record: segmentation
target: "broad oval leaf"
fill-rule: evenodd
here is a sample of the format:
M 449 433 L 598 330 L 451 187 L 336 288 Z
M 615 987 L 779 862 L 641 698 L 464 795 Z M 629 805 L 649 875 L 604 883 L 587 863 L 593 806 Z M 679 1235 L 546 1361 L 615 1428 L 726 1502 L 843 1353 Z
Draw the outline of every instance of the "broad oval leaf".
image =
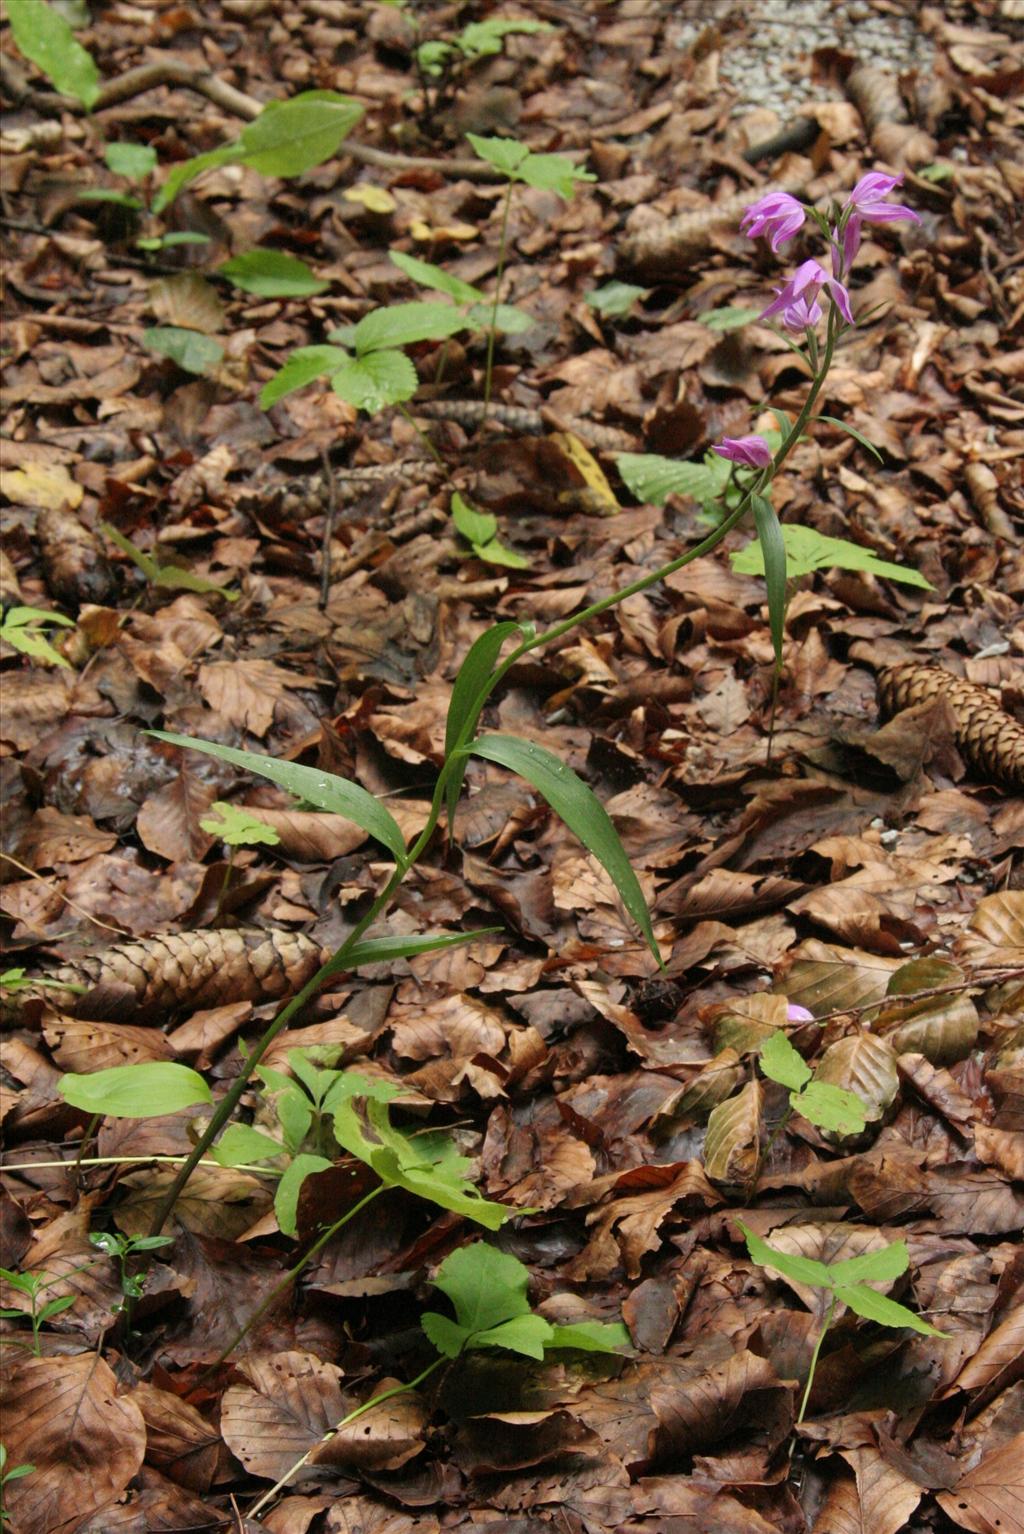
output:
M 390 350 L 372 353 L 358 358 L 349 358 L 333 373 L 331 384 L 335 393 L 355 408 L 373 414 L 389 405 L 403 402 L 415 394 L 419 381 L 414 366 L 408 357 L 401 351 Z
M 889 1042 L 864 1029 L 828 1045 L 815 1072 L 815 1082 L 831 1084 L 854 1094 L 860 1104 L 866 1124 L 876 1124 L 882 1120 L 896 1098 L 899 1086 L 895 1054 Z
M 551 1344 L 554 1329 L 549 1322 L 539 1315 L 532 1313 L 516 1317 L 486 1331 L 474 1333 L 467 1339 L 466 1350 L 489 1348 L 502 1348 L 539 1360 L 543 1359 L 546 1346 Z
M 196 1104 L 212 1102 L 212 1092 L 203 1077 L 189 1067 L 171 1061 L 151 1061 L 135 1065 L 119 1066 L 87 1074 L 65 1074 L 59 1079 L 58 1088 L 66 1103 L 92 1114 L 133 1119 L 159 1116 L 173 1113 Z
M 856 1135 L 862 1133 L 866 1125 L 865 1108 L 855 1094 L 843 1088 L 817 1080 L 811 1080 L 801 1092 L 790 1097 L 793 1109 L 816 1127 L 840 1136 Z
M 797 1092 L 811 1080 L 812 1072 L 786 1035 L 781 1029 L 767 1038 L 761 1048 L 760 1059 L 762 1071 L 769 1079 Z
M 237 288 L 260 296 L 273 297 L 312 296 L 326 291 L 331 284 L 317 276 L 305 262 L 282 251 L 257 247 L 231 258 L 219 267 L 219 275 L 228 278 Z
M 627 911 L 640 929 L 660 966 L 662 961 L 643 893 L 611 819 L 590 788 L 560 759 L 536 744 L 511 736 L 488 735 L 471 743 L 470 751 L 519 774 L 535 787 L 584 845 L 599 861 L 612 880 Z
M 356 325 L 353 339 L 357 354 L 363 359 L 369 353 L 403 346 L 424 340 L 443 339 L 466 327 L 466 317 L 452 305 L 418 301 L 378 308 L 367 315 Z
M 324 809 L 352 820 L 387 847 L 402 866 L 405 862 L 405 842 L 398 824 L 382 804 L 358 784 L 313 768 L 169 732 L 153 731 L 147 733 L 176 746 L 199 751 L 266 778 L 299 797 Z
M 332 373 L 351 360 L 348 352 L 339 346 L 319 345 L 295 349 L 282 367 L 262 388 L 259 398 L 261 408 L 266 409 L 282 398 L 306 385 L 321 376 Z
M 104 147 L 104 160 L 112 173 L 120 175 L 131 181 L 142 180 L 156 169 L 158 162 L 157 152 L 150 145 L 138 144 L 127 142 L 111 142 Z
M 59 92 L 77 98 L 89 110 L 100 97 L 99 72 L 91 55 L 76 39 L 70 26 L 54 7 L 43 0 L 9 0 L 6 10 L 14 40 L 22 54 L 38 67 Z
M 904 1306 L 864 1285 L 836 1285 L 835 1290 L 837 1299 L 859 1315 L 882 1325 L 897 1328 L 908 1328 L 925 1335 L 942 1337 L 950 1335 L 941 1331 Z
M 963 992 L 912 1002 L 901 1002 L 894 998 L 886 1003 L 876 1016 L 873 1026 L 897 1054 L 920 1053 L 934 1066 L 947 1066 L 965 1059 L 971 1052 L 977 1040 L 979 1025 L 978 1013 L 972 1000 Z
M 278 1225 L 282 1233 L 293 1238 L 297 1237 L 297 1205 L 303 1182 L 311 1174 L 329 1169 L 332 1163 L 323 1156 L 305 1153 L 294 1156 L 277 1185 L 274 1198 L 274 1210 Z
M 218 1141 L 209 1151 L 209 1156 L 225 1169 L 268 1160 L 287 1154 L 285 1146 L 253 1127 L 236 1123 L 229 1124 Z
M 751 1081 L 734 1097 L 715 1107 L 709 1118 L 703 1153 L 704 1170 L 709 1180 L 727 1188 L 746 1189 L 752 1185 L 759 1165 L 762 1116 L 762 1090 L 759 1082 Z
M 494 537 L 497 531 L 497 519 L 489 513 L 479 512 L 468 503 L 458 491 L 452 495 L 450 510 L 453 522 L 457 531 L 472 544 L 485 544 Z

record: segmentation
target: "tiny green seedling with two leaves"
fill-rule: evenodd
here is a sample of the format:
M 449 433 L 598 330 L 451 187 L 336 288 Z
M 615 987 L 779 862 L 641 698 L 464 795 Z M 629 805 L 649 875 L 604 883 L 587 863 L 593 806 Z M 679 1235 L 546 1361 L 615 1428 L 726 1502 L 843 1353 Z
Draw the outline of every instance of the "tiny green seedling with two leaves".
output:
M 789 1103 L 783 1123 L 793 1114 L 798 1114 L 817 1127 L 844 1135 L 853 1135 L 863 1132 L 866 1122 L 864 1104 L 856 1094 L 827 1082 L 816 1081 L 812 1071 L 792 1044 L 784 1031 L 780 1029 L 765 1040 L 760 1051 L 760 1063 L 763 1074 L 769 1079 L 789 1089 Z
M 7 1461 L 8 1455 L 6 1447 L 0 1442 L 0 1529 L 9 1522 L 11 1514 L 4 1509 L 4 1489 L 8 1483 L 22 1478 L 34 1472 L 36 1468 L 35 1464 L 23 1463 L 7 1469 Z
M 227 845 L 229 850 L 228 860 L 212 921 L 213 926 L 219 920 L 230 884 L 237 850 L 239 846 L 280 845 L 280 836 L 276 829 L 244 807 L 235 806 L 225 801 L 213 801 L 208 814 L 199 820 L 200 828 Z
M 109 523 L 103 522 L 100 526 L 105 536 L 138 567 L 148 582 L 154 587 L 219 595 L 231 602 L 237 601 L 240 594 L 213 581 L 195 574 L 175 564 L 163 564 L 156 557 L 141 550 L 128 538 Z M 210 339 L 196 334 L 198 340 Z
M 947 1335 L 907 1308 L 870 1287 L 872 1282 L 888 1282 L 902 1275 L 908 1269 L 909 1257 L 905 1241 L 896 1241 L 879 1250 L 831 1264 L 783 1252 L 765 1242 L 738 1220 L 750 1257 L 760 1267 L 777 1272 L 794 1283 L 824 1290 L 830 1297 L 823 1327 L 815 1343 L 797 1423 L 804 1421 L 822 1343 L 834 1317 L 837 1305 L 843 1304 L 861 1317 L 891 1328 L 909 1328 L 923 1335 L 943 1337 Z
M 497 537 L 498 520 L 491 514 L 478 511 L 467 502 L 458 491 L 451 498 L 451 517 L 455 529 L 469 544 L 475 557 L 491 564 L 520 569 L 528 567 L 528 561 L 516 551 L 506 546 Z

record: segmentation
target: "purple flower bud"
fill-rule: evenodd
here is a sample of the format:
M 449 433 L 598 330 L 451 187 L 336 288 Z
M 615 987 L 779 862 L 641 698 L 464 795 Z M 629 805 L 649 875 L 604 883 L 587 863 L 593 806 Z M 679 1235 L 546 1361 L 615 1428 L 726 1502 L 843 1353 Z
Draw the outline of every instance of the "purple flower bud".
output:
M 772 461 L 772 452 L 766 440 L 759 435 L 754 434 L 736 439 L 725 438 L 711 450 L 722 457 L 751 468 L 760 469 L 767 467 Z
M 806 1008 L 797 1004 L 789 1003 L 787 1006 L 787 1021 L 815 1021 L 813 1013 Z
M 822 311 L 817 300 L 822 288 L 826 288 L 833 298 L 844 320 L 849 324 L 854 324 L 848 292 L 841 282 L 827 274 L 818 261 L 808 260 L 802 264 L 784 286 L 776 289 L 776 299 L 761 313 L 761 318 L 768 318 L 778 314 L 788 329 L 801 330 L 820 319 Z
M 864 221 L 871 223 L 881 223 L 905 220 L 920 222 L 919 216 L 909 208 L 902 205 L 886 203 L 883 199 L 902 183 L 902 175 L 891 176 L 880 172 L 873 172 L 867 174 L 858 181 L 845 205 Z
M 777 191 L 768 193 L 746 210 L 741 220 L 741 231 L 751 238 L 755 238 L 762 234 L 768 234 L 773 252 L 778 253 L 779 247 L 798 232 L 805 220 L 805 210 L 802 204 L 787 193 Z

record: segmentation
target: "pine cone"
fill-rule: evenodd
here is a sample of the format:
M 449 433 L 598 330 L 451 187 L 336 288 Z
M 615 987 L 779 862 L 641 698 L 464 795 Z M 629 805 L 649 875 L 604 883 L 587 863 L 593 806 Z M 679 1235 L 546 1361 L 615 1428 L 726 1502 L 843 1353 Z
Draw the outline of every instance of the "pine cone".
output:
M 876 679 L 882 711 L 889 716 L 943 694 L 949 701 L 957 721 L 957 745 L 967 767 L 978 777 L 1013 788 L 1024 788 L 1024 728 L 1002 708 L 990 690 L 935 667 L 914 663 L 905 663 L 881 668 Z
M 272 931 L 224 929 L 164 935 L 117 945 L 49 972 L 46 978 L 59 984 L 87 987 L 85 993 L 45 990 L 44 997 L 70 1015 L 93 1020 L 160 1018 L 184 1006 L 194 1011 L 241 999 L 260 1003 L 288 997 L 298 991 L 322 964 L 320 947 L 303 935 L 280 930 Z

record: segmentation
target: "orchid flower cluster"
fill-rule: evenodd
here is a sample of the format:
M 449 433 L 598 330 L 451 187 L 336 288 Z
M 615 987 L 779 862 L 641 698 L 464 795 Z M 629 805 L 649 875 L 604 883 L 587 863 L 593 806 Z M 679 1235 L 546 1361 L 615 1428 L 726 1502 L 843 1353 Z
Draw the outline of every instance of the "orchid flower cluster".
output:
M 765 234 L 774 254 L 802 228 L 809 213 L 829 239 L 832 270 L 830 274 L 815 258 L 803 262 L 785 284 L 775 289 L 775 298 L 762 312 L 760 319 L 778 318 L 787 331 L 805 334 L 812 364 L 817 362 L 818 348 L 815 327 L 823 316 L 822 293 L 830 300 L 830 336 L 833 343 L 845 328 L 855 324 L 846 280 L 860 246 L 863 225 L 905 221 L 920 222 L 919 216 L 906 206 L 885 201 L 903 178 L 872 171 L 860 179 L 832 222 L 783 191 L 770 192 L 753 204 L 742 217 L 740 229 L 752 239 Z M 724 438 L 712 451 L 740 465 L 760 471 L 772 464 L 772 452 L 764 438 L 752 434 L 743 438 Z

